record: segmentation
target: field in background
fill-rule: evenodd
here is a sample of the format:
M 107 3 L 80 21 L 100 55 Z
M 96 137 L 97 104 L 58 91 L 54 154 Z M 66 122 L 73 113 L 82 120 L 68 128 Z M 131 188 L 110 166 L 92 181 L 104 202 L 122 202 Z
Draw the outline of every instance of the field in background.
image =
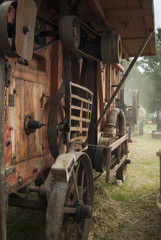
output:
M 145 134 L 141 137 L 136 130 L 132 139 L 133 143 L 129 145 L 131 163 L 128 167 L 127 179 L 121 187 L 117 187 L 115 183 L 115 179 L 110 183 L 106 184 L 104 175 L 95 182 L 95 192 L 94 209 L 92 226 L 89 240 L 160 240 L 159 225 L 159 215 L 156 206 L 156 197 L 159 191 L 159 159 L 156 155 L 156 151 L 161 150 L 161 140 L 157 139 L 153 139 L 149 133 L 152 129 L 156 129 L 156 125 L 146 125 L 144 130 Z M 8 240 L 45 240 L 44 230 L 45 232 L 45 213 L 36 211 L 13 208 L 9 208 L 8 219 Z

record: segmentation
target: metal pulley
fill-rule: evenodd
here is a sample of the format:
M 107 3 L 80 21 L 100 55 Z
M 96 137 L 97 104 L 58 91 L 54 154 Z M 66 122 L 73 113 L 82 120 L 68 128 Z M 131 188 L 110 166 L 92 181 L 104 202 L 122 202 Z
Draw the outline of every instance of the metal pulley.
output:
M 34 35 L 36 19 L 37 10 L 35 2 L 32 0 L 21 0 L 17 1 L 13 1 L 3 2 L 0 6 L 0 41 L 0 49 L 3 53 L 9 57 L 14 58 L 19 56 L 29 61 L 32 57 L 33 53 Z
M 15 45 L 17 54 L 21 57 L 29 61 L 32 59 L 33 51 L 34 40 L 34 36 L 36 20 L 37 8 L 35 2 L 32 0 L 18 0 L 16 15 L 16 36 Z
M 14 47 L 13 44 L 14 39 L 13 39 L 15 32 L 14 23 L 16 7 L 17 3 L 12 1 L 7 1 L 9 2 L 5 2 L 0 5 L 0 50 L 9 57 L 17 57 L 15 50 L 12 48 Z
M 65 16 L 61 18 L 59 29 L 59 34 L 61 42 L 63 46 L 64 47 L 68 49 L 77 48 L 79 47 L 80 43 L 81 33 L 80 29 L 80 25 L 79 21 L 76 16 L 70 15 L 72 16 Z
M 99 145 L 96 146 L 95 151 L 94 157 L 93 166 L 97 173 L 98 172 L 104 172 L 106 170 L 107 162 L 107 146 L 109 146 L 109 143 L 110 139 L 106 137 L 101 136 L 99 140 Z
M 97 145 L 99 146 L 96 146 L 93 165 L 95 166 L 93 166 L 97 173 L 98 172 L 104 172 L 106 168 L 107 162 L 107 153 L 106 146 L 102 145 Z
M 119 63 L 121 62 L 122 54 L 122 49 L 121 38 L 119 34 L 110 34 L 104 33 L 101 40 L 101 55 L 103 64 L 108 64 Z

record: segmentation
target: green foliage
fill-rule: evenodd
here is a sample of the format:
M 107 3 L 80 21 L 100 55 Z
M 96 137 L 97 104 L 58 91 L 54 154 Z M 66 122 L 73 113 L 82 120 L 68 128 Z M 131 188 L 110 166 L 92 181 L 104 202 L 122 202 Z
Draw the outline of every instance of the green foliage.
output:
M 158 29 L 156 34 L 157 44 L 156 43 L 157 51 L 157 55 L 153 56 L 148 56 L 140 58 L 134 67 L 132 71 L 127 80 L 125 88 L 127 93 L 129 88 L 130 89 L 139 89 L 140 101 L 140 105 L 144 107 L 149 112 L 153 112 L 160 109 L 161 107 L 161 29 Z M 123 62 L 123 67 L 124 65 L 125 69 L 128 67 L 129 63 L 125 62 Z M 127 95 L 129 98 L 128 94 Z

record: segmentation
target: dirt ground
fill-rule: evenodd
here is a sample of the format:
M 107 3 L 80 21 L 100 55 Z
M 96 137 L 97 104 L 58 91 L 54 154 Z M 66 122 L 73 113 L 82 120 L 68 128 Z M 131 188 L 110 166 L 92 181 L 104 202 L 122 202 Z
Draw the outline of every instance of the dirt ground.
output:
M 161 150 L 161 140 L 157 139 L 153 139 L 149 133 L 152 128 L 156 126 L 145 126 L 145 134 L 142 136 L 138 135 L 137 130 L 133 138 L 133 143 L 129 145 L 131 163 L 128 167 L 128 171 L 126 179 L 122 186 L 118 187 L 115 183 L 115 179 L 111 182 L 107 184 L 104 175 L 95 182 L 95 193 L 94 208 L 91 231 L 89 239 L 92 240 L 160 240 L 160 217 L 157 210 L 156 203 L 156 197 L 159 191 L 159 159 L 156 155 L 156 151 Z M 9 208 L 8 219 L 8 240 L 44 240 L 45 238 L 44 231 L 45 233 L 45 213 L 36 211 L 13 208 Z

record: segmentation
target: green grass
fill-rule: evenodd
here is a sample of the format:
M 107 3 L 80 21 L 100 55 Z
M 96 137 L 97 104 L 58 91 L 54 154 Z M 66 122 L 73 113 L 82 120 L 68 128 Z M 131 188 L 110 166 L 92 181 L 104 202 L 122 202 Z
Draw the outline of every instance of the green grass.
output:
M 128 167 L 128 171 L 125 183 L 120 187 L 116 187 L 115 182 L 106 185 L 103 177 L 99 179 L 99 183 L 108 190 L 109 195 L 118 205 L 121 210 L 121 217 L 123 220 L 121 225 L 119 222 L 118 226 L 111 230 L 107 229 L 102 236 L 95 236 L 95 240 L 101 239 L 103 240 L 112 239 L 127 240 L 125 239 L 134 240 L 160 240 L 160 231 L 159 229 L 160 217 L 157 210 L 156 203 L 156 197 L 159 192 L 159 159 L 156 155 L 156 153 L 161 147 L 161 139 L 153 139 L 151 135 L 147 134 L 151 129 L 155 130 L 155 125 L 150 126 L 146 125 L 144 130 L 145 134 L 141 137 L 136 130 L 132 139 L 133 143 L 128 145 L 130 151 L 129 156 L 131 159 L 131 163 Z

